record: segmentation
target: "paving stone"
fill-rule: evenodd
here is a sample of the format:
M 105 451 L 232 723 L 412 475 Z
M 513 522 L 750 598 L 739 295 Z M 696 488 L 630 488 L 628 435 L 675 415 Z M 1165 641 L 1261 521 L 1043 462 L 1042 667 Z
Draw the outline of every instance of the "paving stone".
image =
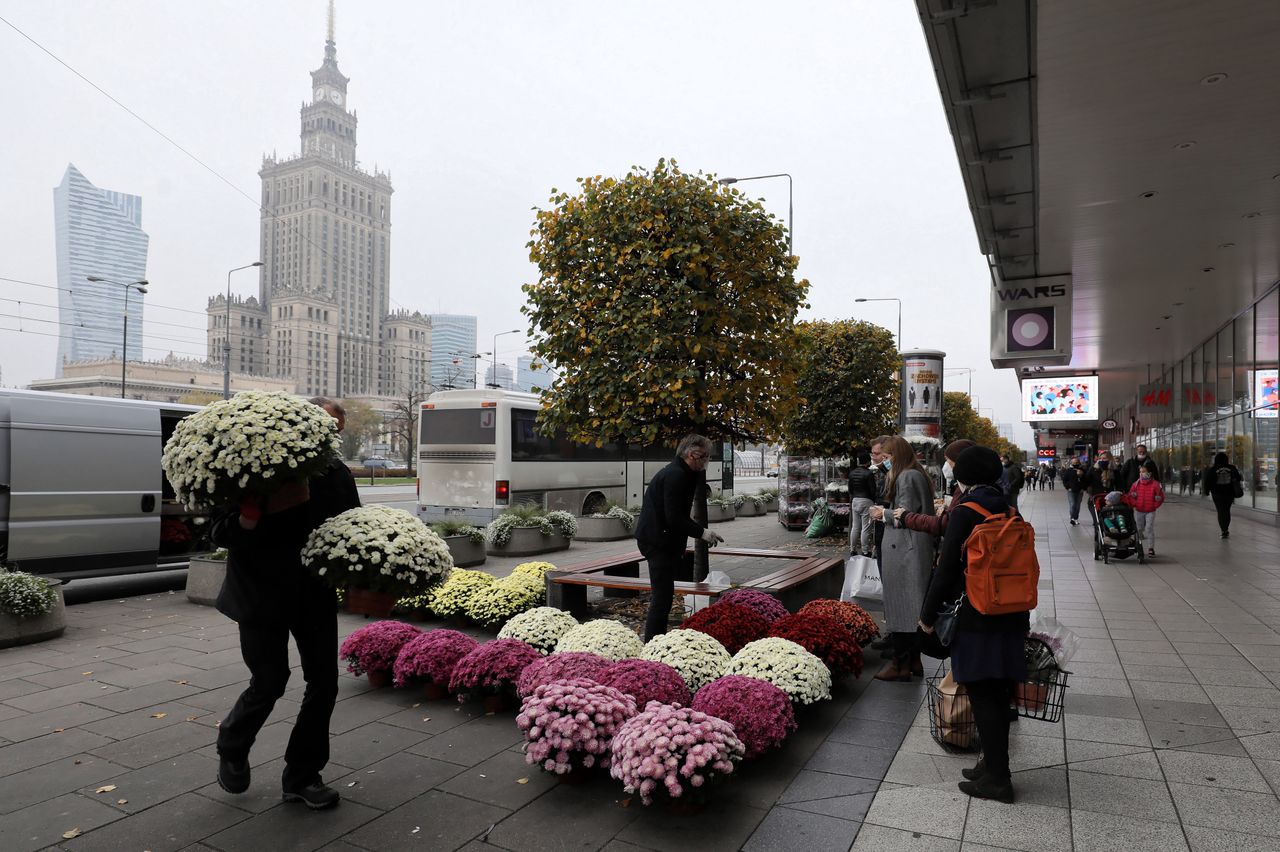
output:
M 1048 766 L 1060 765 L 1066 763 L 1064 740 L 1033 736 L 1022 736 L 1015 734 L 1010 737 L 1010 767 L 1015 770 L 1031 769 Z
M 1267 733 L 1263 734 L 1240 737 L 1240 741 L 1251 757 L 1258 759 L 1280 760 L 1280 733 Z M 5 753 L 0 749 L 0 759 Z
M 570 849 L 591 850 L 602 848 L 642 848 L 625 840 L 609 841 L 640 815 L 642 807 L 637 797 L 626 796 L 617 784 L 587 785 L 576 787 L 559 785 L 499 823 L 489 836 L 489 842 L 502 848 L 522 852 L 537 852 Z M 649 843 L 643 843 L 643 848 L 653 848 Z M 556 831 L 549 831 L 548 826 L 556 826 Z
M 883 778 L 894 758 L 895 751 L 887 749 L 879 749 L 868 746 L 858 746 L 836 742 L 827 742 L 819 747 L 805 768 L 815 771 L 877 779 Z
M 1239 686 L 1208 686 L 1205 690 L 1213 702 L 1218 705 L 1242 706 L 1272 709 L 1280 709 L 1280 689 L 1270 688 L 1259 688 Z
M 900 699 L 887 698 L 861 699 L 849 710 L 849 717 L 900 724 L 905 723 L 909 724 L 921 707 L 921 701 L 913 696 Z
M 107 798 L 111 804 L 129 813 L 134 813 L 207 785 L 209 779 L 216 777 L 217 767 L 216 762 L 197 754 L 185 754 L 180 756 L 112 777 L 111 781 L 116 787 Z M 81 793 L 92 798 L 102 798 L 92 786 L 81 789 Z M 126 804 L 119 804 L 118 799 L 127 799 Z
M 1209 671 L 1257 671 L 1255 665 L 1243 656 L 1207 655 L 1187 654 L 1182 656 L 1183 664 L 1198 674 Z
M 453 849 L 482 834 L 491 826 L 500 822 L 510 813 L 506 810 L 437 791 L 431 791 L 384 815 L 354 803 L 351 807 L 361 809 L 361 825 L 352 832 L 349 828 L 340 835 L 350 843 L 371 850 L 394 850 L 417 847 L 427 849 Z M 268 818 L 282 809 L 276 809 L 258 817 L 254 821 Z M 333 813 L 340 812 L 347 808 L 345 803 Z M 237 828 L 246 828 L 249 824 L 245 823 Z
M 1192 852 L 1275 852 L 1277 840 L 1273 837 L 1215 828 L 1205 828 L 1187 825 L 1183 828 Z
M 859 823 L 865 816 L 875 798 L 875 793 L 869 792 L 861 794 L 835 797 L 806 802 L 793 803 L 784 807 L 808 813 L 820 814 Z
M 441 733 L 478 718 L 483 718 L 485 714 L 479 707 L 473 704 L 459 704 L 455 701 L 423 701 L 414 706 L 399 710 L 379 720 L 384 724 L 390 724 L 433 735 Z
M 1072 701 L 1072 708 L 1074 712 L 1074 698 L 1079 695 L 1094 695 L 1132 698 L 1135 693 L 1131 690 L 1129 682 L 1120 679 L 1089 677 L 1078 677 L 1074 676 L 1069 680 L 1070 697 Z
M 1012 779 L 1018 803 L 1035 804 L 1058 808 L 1069 808 L 1067 773 L 1065 767 L 1045 767 L 1036 769 L 1012 772 Z M 961 777 L 957 775 L 952 779 L 958 782 Z
M 463 770 L 461 766 L 405 752 L 402 752 L 345 775 L 337 776 L 327 773 L 333 778 L 329 783 L 342 794 L 344 799 L 348 799 L 385 811 L 393 809 L 443 783 Z
M 192 669 L 191 673 L 180 679 L 187 679 L 189 684 L 205 690 L 212 690 L 235 684 L 247 686 L 249 675 L 242 661 L 236 664 L 210 669 Z
M 766 815 L 766 811 L 718 799 L 713 797 L 704 811 L 696 815 L 676 815 L 659 806 L 641 807 L 639 815 L 617 834 L 617 839 L 664 852 L 687 852 L 691 849 L 709 852 L 740 850 Z M 639 802 L 633 802 L 632 807 L 636 807 Z
M 1074 674 L 1083 677 L 1108 678 L 1124 680 L 1126 678 L 1125 669 L 1118 663 L 1095 663 L 1078 661 L 1073 658 L 1071 662 L 1070 671 Z
M 202 691 L 199 688 L 165 681 L 141 686 L 121 691 L 117 690 L 110 694 L 103 692 L 95 696 L 84 698 L 86 702 L 118 712 L 127 712 L 170 701 L 191 698 Z
M 375 722 L 364 725 L 349 732 L 330 739 L 330 758 L 346 767 L 363 768 L 393 754 L 406 750 L 422 742 L 426 736 L 399 727 L 380 724 Z
M 1071 851 L 1070 813 L 1067 809 L 1019 802 L 1011 805 L 989 800 L 973 799 L 970 805 L 964 828 L 964 840 L 966 846 L 971 842 L 1013 849 L 1036 850 L 1040 852 Z
M 809 802 L 834 797 L 844 797 L 875 792 L 880 784 L 877 780 L 860 778 L 810 770 L 802 770 L 790 783 L 778 800 L 778 804 L 791 804 Z
M 184 722 L 189 717 L 194 716 L 199 720 L 209 716 L 209 711 L 177 702 L 169 702 L 119 714 L 114 714 L 81 726 L 86 730 L 116 740 L 124 740 Z M 155 718 L 155 714 L 165 713 L 162 718 Z
M 1272 792 L 1270 787 L 1252 761 L 1246 757 L 1236 757 L 1168 750 L 1161 750 L 1157 755 L 1167 781 L 1260 792 Z
M 137 768 L 193 751 L 209 743 L 210 733 L 206 727 L 186 722 L 179 722 L 132 738 L 115 742 L 96 749 L 92 753 L 118 764 L 132 768 Z
M 1280 804 L 1275 795 L 1213 788 L 1171 782 L 1169 787 L 1184 825 L 1190 825 L 1280 837 Z
M 57 797 L 25 808 L 5 817 L 3 824 L 4 852 L 33 852 L 61 842 L 63 833 L 76 828 L 84 833 L 122 818 L 124 814 L 115 809 L 73 793 Z
M 927 788 L 907 788 L 882 792 L 877 795 L 864 821 L 871 824 L 951 838 L 958 840 L 962 838 L 969 797 L 956 790 L 947 791 Z
M 418 743 L 408 748 L 413 753 L 466 766 L 472 766 L 523 740 L 511 719 L 505 716 L 479 717 Z M 406 735 L 422 738 L 420 734 L 405 731 Z
M 102 781 L 127 772 L 127 768 L 88 754 L 80 754 L 56 760 L 18 772 L 8 773 L 0 778 L 0 814 L 9 813 Z
M 5 774 L 15 773 L 33 767 L 91 750 L 109 743 L 109 739 L 78 729 L 70 729 L 58 734 L 19 742 L 0 748 L 0 764 Z
M 959 840 L 864 823 L 850 852 L 959 852 L 961 845 Z
M 37 713 L 22 713 L 16 717 L 0 721 L 0 736 L 11 741 L 18 741 L 30 739 L 52 733 L 56 729 L 60 728 L 64 730 L 81 726 L 107 716 L 112 716 L 111 711 L 85 704 L 76 703 Z
M 880 748 L 897 748 L 910 726 L 900 721 L 879 721 L 850 715 L 841 720 L 829 733 L 828 739 L 857 745 L 868 745 Z
M 1077 739 L 1118 744 L 1147 746 L 1151 743 L 1141 720 L 1101 717 L 1074 716 L 1068 713 L 1064 716 L 1065 734 L 1068 739 Z
M 113 693 L 121 692 L 118 687 L 86 681 L 55 688 L 49 688 L 23 680 L 12 680 L 0 683 L 0 699 L 12 706 L 28 712 L 42 712 L 70 704 L 82 702 L 100 704 L 100 699 L 106 699 Z M 5 691 L 16 692 L 12 697 L 2 696 Z
M 516 811 L 559 783 L 556 777 L 526 763 L 523 754 L 506 750 L 436 785 L 442 791 Z M 597 770 L 594 778 L 587 783 L 612 783 L 606 770 Z M 517 783 L 519 779 L 526 779 L 524 784 Z
M 1103 695 L 1077 694 L 1072 688 L 1068 697 L 1068 706 L 1071 713 L 1080 716 L 1102 716 L 1135 719 L 1142 718 L 1134 698 Z
M 128 819 L 117 821 L 62 845 L 75 852 L 133 852 L 144 848 L 153 852 L 173 852 L 187 848 L 190 844 L 227 828 L 250 817 L 246 813 L 200 796 L 189 793 L 162 803 Z
M 1177 750 L 1205 754 L 1213 754 L 1237 757 L 1247 757 L 1248 753 L 1236 738 L 1216 742 L 1193 744 L 1178 747 Z
M 1200 687 L 1193 684 L 1156 681 L 1135 681 L 1131 684 L 1134 698 L 1140 700 L 1172 700 L 1184 702 L 1207 704 L 1212 703 L 1207 693 Z M 1073 712 L 1075 711 L 1076 685 L 1073 679 L 1071 683 L 1071 703 Z
M 1229 728 L 1210 726 L 1202 726 L 1173 722 L 1146 722 L 1145 725 L 1153 745 L 1158 748 L 1174 748 L 1203 743 L 1219 742 L 1234 739 L 1236 733 Z
M 1178 816 L 1164 780 L 1148 780 L 1132 777 L 1121 778 L 1117 776 L 1079 771 L 1079 764 L 1070 766 L 1071 803 L 1073 807 L 1101 813 L 1111 813 L 1161 821 L 1178 822 Z
M 223 852 L 311 852 L 338 838 L 350 839 L 347 835 L 379 817 L 378 811 L 353 802 L 345 802 L 330 810 L 313 811 L 299 803 L 283 804 L 242 821 L 207 838 L 205 843 Z M 422 821 L 448 819 L 448 814 L 421 811 L 415 815 Z M 404 846 L 387 845 L 367 845 L 368 849 L 398 849 Z
M 1164 781 L 1164 776 L 1154 751 L 1145 751 L 1123 755 L 1070 763 L 1072 771 L 1089 772 L 1129 778 L 1139 778 L 1158 781 Z
M 27 661 L 18 661 L 7 663 L 0 661 L 0 681 L 5 681 L 17 678 L 25 678 L 31 675 L 35 675 L 50 672 L 56 669 L 38 663 Z
M 251 782 L 248 790 L 241 794 L 228 794 L 216 784 L 216 764 L 207 779 L 208 783 L 194 790 L 200 795 L 252 814 L 259 814 L 281 805 L 281 780 L 285 765 L 283 757 L 268 761 L 251 763 Z M 322 771 L 322 778 L 328 783 L 337 778 L 353 774 L 354 770 L 330 762 Z M 345 795 L 348 789 L 344 786 L 338 791 Z
M 1105 813 L 1095 813 L 1078 808 L 1071 811 L 1071 828 L 1076 852 L 1110 852 L 1121 848 L 1129 852 L 1174 852 L 1188 848 L 1181 826 L 1172 823 L 1151 821 L 1129 816 Z
M 115 673 L 131 673 L 135 671 L 125 666 L 107 662 L 98 662 L 88 669 L 81 667 L 54 670 L 43 673 L 27 676 L 27 680 L 52 688 L 87 682 L 111 683 L 106 677 Z
M 1124 671 L 1129 681 L 1146 681 L 1176 683 L 1193 684 L 1197 682 L 1192 670 L 1183 665 L 1161 666 L 1138 665 L 1125 665 Z
M 337 702 L 330 721 L 329 729 L 332 734 L 340 734 L 348 732 L 366 723 L 379 720 L 396 712 L 394 707 L 377 702 L 348 699 Z
M 859 823 L 835 817 L 797 811 L 779 807 L 771 810 L 742 848 L 748 852 L 790 852 L 798 847 L 815 852 L 847 852 L 859 830 Z

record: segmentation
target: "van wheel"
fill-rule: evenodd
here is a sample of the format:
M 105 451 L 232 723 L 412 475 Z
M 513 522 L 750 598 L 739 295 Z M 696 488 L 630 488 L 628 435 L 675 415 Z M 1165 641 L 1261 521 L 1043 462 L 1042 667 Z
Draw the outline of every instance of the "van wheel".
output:
M 598 492 L 592 492 L 584 501 L 582 509 L 582 516 L 588 516 L 594 514 L 603 512 L 608 502 L 604 495 Z

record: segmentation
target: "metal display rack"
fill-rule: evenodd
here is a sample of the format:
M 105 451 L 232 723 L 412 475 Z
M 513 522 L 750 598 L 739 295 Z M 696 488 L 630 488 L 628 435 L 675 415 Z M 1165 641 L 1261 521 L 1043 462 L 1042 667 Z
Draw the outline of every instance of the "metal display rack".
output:
M 811 520 L 813 500 L 825 498 L 836 520 L 838 529 L 847 527 L 850 513 L 850 503 L 848 491 L 830 492 L 826 490 L 829 482 L 847 486 L 847 476 L 839 473 L 838 460 L 834 459 L 784 455 L 781 460 L 778 517 L 780 524 L 790 530 L 805 529 Z

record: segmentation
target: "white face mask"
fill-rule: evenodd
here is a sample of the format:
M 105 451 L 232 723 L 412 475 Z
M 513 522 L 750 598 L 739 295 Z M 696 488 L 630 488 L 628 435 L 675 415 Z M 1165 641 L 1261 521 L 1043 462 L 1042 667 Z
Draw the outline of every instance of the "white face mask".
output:
M 943 475 L 945 480 L 950 481 L 953 477 L 953 472 L 954 468 L 951 461 L 947 459 L 942 468 Z

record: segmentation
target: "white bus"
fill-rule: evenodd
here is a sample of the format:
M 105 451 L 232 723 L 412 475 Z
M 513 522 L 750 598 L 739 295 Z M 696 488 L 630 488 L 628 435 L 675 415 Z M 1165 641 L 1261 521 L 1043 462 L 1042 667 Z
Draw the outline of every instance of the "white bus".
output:
M 541 404 L 538 395 L 494 389 L 437 391 L 422 403 L 419 415 L 418 478 L 418 515 L 427 522 L 456 518 L 482 527 L 515 503 L 532 503 L 549 510 L 565 510 L 580 516 L 602 510 L 607 502 L 638 507 L 649 479 L 674 457 L 674 448 L 636 448 L 609 444 L 599 448 L 571 442 L 562 434 L 548 437 L 537 432 L 536 420 Z M 706 474 L 713 495 L 732 495 L 733 458 L 723 459 L 722 445 L 717 442 Z

